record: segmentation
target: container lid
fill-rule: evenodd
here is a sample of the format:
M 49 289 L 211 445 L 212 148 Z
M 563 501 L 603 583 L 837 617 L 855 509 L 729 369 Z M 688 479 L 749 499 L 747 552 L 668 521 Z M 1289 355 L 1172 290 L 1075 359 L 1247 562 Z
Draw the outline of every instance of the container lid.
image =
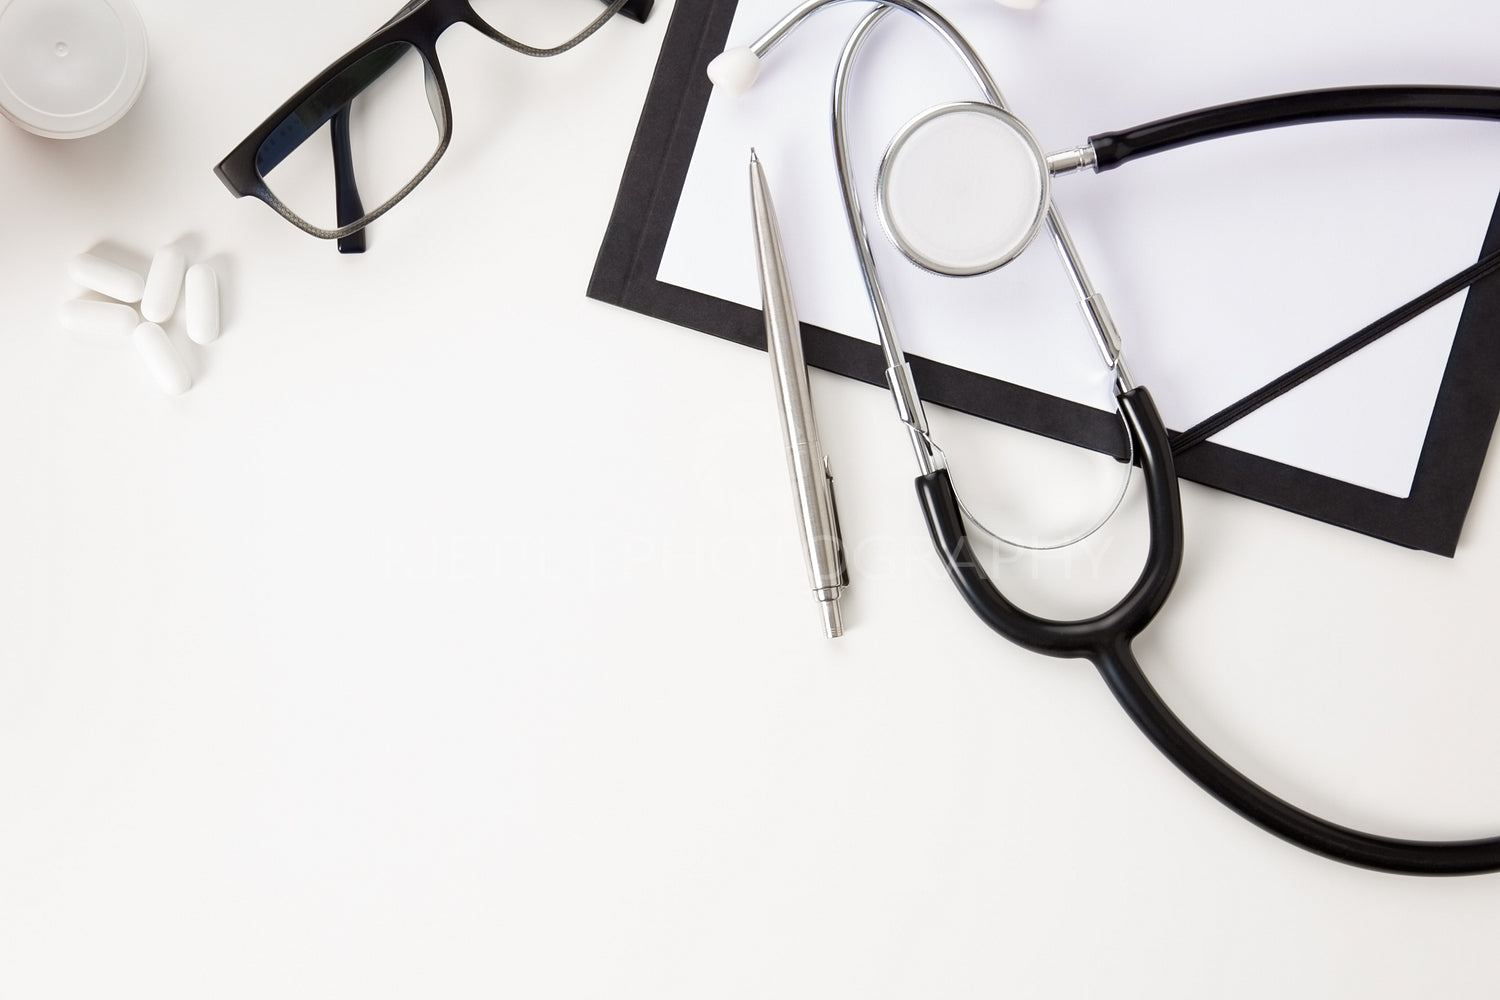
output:
M 147 43 L 144 25 L 131 0 L 0 0 L 0 113 L 24 129 L 50 138 L 73 138 L 93 134 L 114 123 L 128 111 L 140 93 L 146 76 Z

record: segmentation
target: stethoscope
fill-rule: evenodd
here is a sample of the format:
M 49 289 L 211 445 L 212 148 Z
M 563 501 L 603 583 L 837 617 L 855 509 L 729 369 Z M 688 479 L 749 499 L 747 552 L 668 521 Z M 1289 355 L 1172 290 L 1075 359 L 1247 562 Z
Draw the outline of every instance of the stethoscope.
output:
M 1456 87 L 1367 87 L 1302 92 L 1210 108 L 1091 138 L 1085 146 L 1048 156 L 1008 107 L 982 60 L 952 24 L 921 0 L 862 0 L 878 5 L 859 22 L 842 49 L 833 86 L 834 150 L 846 214 L 886 365 L 887 380 L 917 457 L 917 495 L 937 552 L 970 608 L 992 629 L 1024 648 L 1050 656 L 1090 659 L 1131 719 L 1171 761 L 1212 795 L 1255 824 L 1309 851 L 1351 864 L 1394 873 L 1452 875 L 1500 870 L 1500 837 L 1452 842 L 1424 842 L 1372 835 L 1332 823 L 1285 802 L 1238 772 L 1199 739 L 1162 700 L 1134 658 L 1131 643 L 1161 610 L 1177 578 L 1183 555 L 1183 516 L 1168 431 L 1146 388 L 1135 383 L 1125 365 L 1120 337 L 1102 298 L 1091 282 L 1050 194 L 1051 176 L 1082 169 L 1106 170 L 1137 157 L 1216 137 L 1304 122 L 1383 117 L 1448 117 L 1500 119 L 1500 89 Z M 898 130 L 881 160 L 876 188 L 880 220 L 890 241 L 915 265 L 940 275 L 965 276 L 990 272 L 1013 260 L 1046 228 L 1076 293 L 1086 322 L 1113 379 L 1115 401 L 1144 481 L 1150 537 L 1144 568 L 1130 590 L 1107 612 L 1068 622 L 1037 617 L 1016 606 L 992 583 L 972 545 L 945 456 L 932 439 L 914 381 L 887 309 L 851 163 L 845 122 L 850 75 L 871 30 L 894 8 L 920 19 L 955 52 L 984 95 L 984 100 L 951 102 L 923 111 Z M 806 0 L 747 47 L 728 49 L 708 69 L 715 85 L 741 91 L 753 84 L 761 59 L 815 12 L 848 0 Z M 1010 6 L 1035 7 L 1035 1 L 1010 0 Z

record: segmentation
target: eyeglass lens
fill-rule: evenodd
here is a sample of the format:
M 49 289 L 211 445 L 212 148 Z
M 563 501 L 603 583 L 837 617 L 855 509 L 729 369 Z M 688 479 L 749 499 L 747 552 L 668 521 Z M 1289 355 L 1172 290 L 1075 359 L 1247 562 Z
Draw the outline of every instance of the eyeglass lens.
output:
M 287 209 L 316 228 L 331 230 L 356 221 L 402 195 L 436 157 L 441 145 L 445 113 L 436 82 L 421 52 L 406 42 L 395 42 L 378 49 L 351 66 L 293 110 L 261 146 L 256 164 L 270 191 Z M 335 146 L 347 144 L 354 184 L 337 184 Z M 359 205 L 350 206 L 356 189 Z M 344 212 L 339 211 L 339 198 L 344 198 Z

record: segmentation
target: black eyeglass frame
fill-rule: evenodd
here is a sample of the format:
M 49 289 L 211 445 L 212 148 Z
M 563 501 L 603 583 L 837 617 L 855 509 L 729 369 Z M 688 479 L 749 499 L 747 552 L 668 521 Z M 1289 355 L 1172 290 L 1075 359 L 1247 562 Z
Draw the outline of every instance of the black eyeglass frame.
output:
M 644 24 L 655 0 L 601 0 L 608 9 L 575 37 L 551 49 L 536 48 L 514 40 L 481 19 L 468 0 L 411 0 L 388 22 L 317 75 L 258 126 L 214 168 L 216 175 L 236 197 L 253 197 L 263 202 L 299 229 L 321 239 L 338 239 L 340 252 L 363 252 L 363 229 L 397 204 L 429 173 L 448 147 L 452 132 L 451 103 L 436 49 L 438 38 L 455 24 L 465 23 L 506 47 L 530 56 L 543 57 L 565 52 L 592 34 L 616 13 Z M 344 101 L 331 103 L 327 114 L 307 128 L 309 140 L 325 123 L 332 123 L 336 197 L 340 226 L 331 230 L 312 225 L 285 205 L 269 188 L 257 162 L 264 145 L 301 106 L 380 51 L 403 42 L 422 56 L 429 79 L 429 98 L 440 133 L 437 149 L 415 177 L 391 198 L 368 213 L 363 210 L 354 181 L 348 129 L 350 104 L 363 87 L 356 88 Z M 382 67 L 378 67 L 366 82 L 371 82 L 390 66 Z

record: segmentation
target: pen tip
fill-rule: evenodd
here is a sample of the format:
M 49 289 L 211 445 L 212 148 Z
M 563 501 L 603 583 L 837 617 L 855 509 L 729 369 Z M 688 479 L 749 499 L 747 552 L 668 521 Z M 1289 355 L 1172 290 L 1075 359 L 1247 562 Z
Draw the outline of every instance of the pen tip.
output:
M 751 147 L 750 154 L 750 163 L 758 163 L 758 158 L 754 147 Z
M 820 607 L 822 612 L 825 636 L 830 639 L 842 637 L 844 632 L 840 609 L 837 599 L 820 602 Z

